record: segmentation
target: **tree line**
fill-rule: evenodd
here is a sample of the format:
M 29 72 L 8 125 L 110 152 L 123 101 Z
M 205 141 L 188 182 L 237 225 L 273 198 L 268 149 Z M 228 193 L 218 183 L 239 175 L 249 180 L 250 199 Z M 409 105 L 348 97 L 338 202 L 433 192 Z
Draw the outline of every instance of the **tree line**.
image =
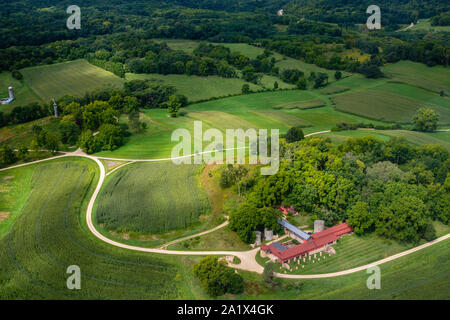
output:
M 256 176 L 244 194 L 246 200 L 230 216 L 230 228 L 235 231 L 244 242 L 251 243 L 254 239 L 253 231 L 261 230 L 265 227 L 277 229 L 276 221 L 280 214 L 278 207 L 282 205 L 293 206 L 299 213 L 310 215 L 314 219 L 325 220 L 327 227 L 346 221 L 355 228 L 357 234 L 375 233 L 384 238 L 416 243 L 422 238 L 429 240 L 435 237 L 433 221 L 438 220 L 447 225 L 450 221 L 450 159 L 448 150 L 444 146 L 435 145 L 412 146 L 403 138 L 393 138 L 386 143 L 369 136 L 362 138 L 348 138 L 345 143 L 335 146 L 326 138 L 310 138 L 292 143 L 282 142 L 280 149 L 282 157 L 279 172 L 272 176 Z M 294 134 L 292 141 L 301 139 L 302 135 Z

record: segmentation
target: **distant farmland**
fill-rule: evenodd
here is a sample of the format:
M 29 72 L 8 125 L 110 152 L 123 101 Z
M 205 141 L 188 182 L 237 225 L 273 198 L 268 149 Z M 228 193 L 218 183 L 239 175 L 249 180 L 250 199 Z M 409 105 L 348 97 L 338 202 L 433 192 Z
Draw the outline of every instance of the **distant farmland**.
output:
M 248 84 L 251 90 L 263 89 L 261 87 L 237 78 L 224 78 L 216 76 L 203 77 L 192 75 L 193 76 L 170 74 L 171 75 L 151 74 L 136 74 L 128 73 L 126 76 L 127 80 L 137 80 L 154 79 L 163 81 L 166 85 L 170 85 L 176 88 L 177 92 L 184 95 L 192 102 L 208 99 L 215 97 L 225 97 L 223 96 L 241 94 L 243 84 Z
M 409 61 L 401 61 L 396 63 L 387 65 L 382 68 L 383 72 L 394 81 L 398 81 L 435 92 L 443 91 L 450 95 L 450 70 L 448 67 L 440 66 L 429 67 L 423 64 Z
M 103 69 L 97 67 L 90 64 L 84 60 L 73 61 L 49 65 L 27 68 L 20 70 L 24 77 L 24 82 L 41 100 L 46 101 L 66 95 L 82 96 L 87 92 L 91 92 L 97 89 L 112 87 L 117 88 L 121 88 L 124 80 Z
M 200 188 L 199 174 L 202 166 L 190 165 L 176 165 L 171 162 L 165 163 L 139 164 L 124 168 L 113 176 L 100 195 L 96 212 L 97 222 L 102 225 L 104 229 L 115 231 L 129 231 L 144 234 L 160 234 L 173 230 L 184 229 L 199 222 L 199 216 L 208 213 L 210 208 L 206 194 Z

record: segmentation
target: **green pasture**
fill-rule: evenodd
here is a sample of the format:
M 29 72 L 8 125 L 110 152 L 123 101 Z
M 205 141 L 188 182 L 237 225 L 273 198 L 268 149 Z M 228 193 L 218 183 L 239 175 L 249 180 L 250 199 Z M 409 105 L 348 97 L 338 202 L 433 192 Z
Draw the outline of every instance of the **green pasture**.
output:
M 370 89 L 351 92 L 337 95 L 332 98 L 336 106 L 337 110 L 376 120 L 383 121 L 406 123 L 411 123 L 413 117 L 418 109 L 422 107 L 430 107 L 440 114 L 440 124 L 446 124 L 450 123 L 450 100 L 446 97 L 440 97 L 424 90 L 415 89 L 405 85 L 389 83 Z
M 383 141 L 387 141 L 393 137 L 403 137 L 409 142 L 414 145 L 435 144 L 439 144 L 445 146 L 450 152 L 450 132 L 441 132 L 427 133 L 404 130 L 384 130 L 362 129 L 357 130 L 341 131 L 321 134 L 320 136 L 330 138 L 332 142 L 337 144 L 342 143 L 349 137 L 353 138 L 371 136 Z
M 260 86 L 250 83 L 238 78 L 224 78 L 216 76 L 201 77 L 199 76 L 177 75 L 173 74 L 169 75 L 153 74 L 138 74 L 126 73 L 126 80 L 140 80 L 153 79 L 163 81 L 164 84 L 171 85 L 177 89 L 177 93 L 185 95 L 189 101 L 194 102 L 215 97 L 224 97 L 230 95 L 236 95 L 242 93 L 242 86 L 247 83 L 250 87 L 250 90 L 256 91 L 262 89 Z M 279 84 L 282 80 L 278 80 Z
M 450 93 L 450 70 L 448 67 L 440 66 L 429 67 L 424 64 L 408 61 L 400 61 L 400 62 L 389 64 L 383 67 L 382 70 L 392 81 L 396 81 L 404 83 L 438 93 L 443 90 L 448 96 Z
M 85 60 L 81 59 L 62 63 L 26 68 L 20 70 L 24 77 L 24 84 L 30 88 L 34 94 L 38 96 L 40 100 L 47 102 L 53 98 L 57 99 L 65 95 L 82 96 L 87 92 L 91 92 L 97 89 L 112 88 L 121 88 L 124 80 L 101 68 L 91 65 Z
M 170 157 L 172 149 L 179 141 L 171 141 L 172 132 L 179 128 L 188 130 L 193 137 L 194 121 L 202 121 L 203 131 L 212 128 L 220 129 L 224 134 L 226 129 L 279 129 L 281 133 L 285 133 L 291 126 L 301 126 L 305 128 L 305 133 L 309 133 L 328 129 L 340 122 L 354 123 L 361 122 L 379 124 L 380 122 L 367 119 L 353 115 L 340 112 L 329 106 L 305 110 L 295 109 L 286 110 L 284 109 L 276 110 L 272 107 L 292 103 L 315 100 L 318 94 L 307 91 L 295 90 L 267 92 L 242 95 L 190 105 L 182 110 L 181 115 L 176 118 L 169 118 L 166 109 L 151 109 L 143 110 L 143 120 L 149 124 L 145 132 L 128 137 L 124 146 L 116 150 L 101 152 L 96 155 L 105 157 L 128 158 L 161 158 Z M 190 153 L 196 152 L 193 147 Z
M 431 19 L 420 19 L 418 23 L 417 23 L 410 29 L 408 30 L 417 31 L 423 31 L 442 32 L 450 32 L 450 26 L 432 26 L 430 20 Z

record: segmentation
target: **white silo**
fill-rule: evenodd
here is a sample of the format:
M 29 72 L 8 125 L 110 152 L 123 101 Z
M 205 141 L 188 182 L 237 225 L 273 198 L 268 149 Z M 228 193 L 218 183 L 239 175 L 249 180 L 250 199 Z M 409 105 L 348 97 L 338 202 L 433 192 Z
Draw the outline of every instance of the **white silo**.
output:
M 315 220 L 314 223 L 314 233 L 320 232 L 324 230 L 325 225 L 324 220 Z
M 9 92 L 9 98 L 13 100 L 14 98 L 13 88 L 11 87 L 8 88 Z

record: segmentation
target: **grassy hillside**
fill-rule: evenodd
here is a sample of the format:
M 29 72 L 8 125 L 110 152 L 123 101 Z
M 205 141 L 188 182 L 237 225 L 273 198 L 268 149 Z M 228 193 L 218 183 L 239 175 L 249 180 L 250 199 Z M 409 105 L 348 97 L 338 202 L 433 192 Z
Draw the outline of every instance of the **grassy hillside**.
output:
M 162 163 L 138 164 L 126 167 L 116 173 L 106 185 L 99 197 L 96 213 L 97 222 L 106 230 L 129 232 L 144 234 L 157 234 L 166 233 L 173 230 L 184 229 L 199 224 L 200 215 L 209 214 L 210 208 L 205 192 L 201 191 L 199 177 L 201 166 L 189 165 L 176 165 L 170 162 Z
M 360 129 L 358 130 L 346 131 L 326 133 L 321 135 L 321 136 L 330 138 L 334 143 L 342 143 L 349 137 L 355 138 L 356 137 L 372 136 L 380 140 L 385 141 L 389 140 L 392 137 L 403 137 L 412 144 L 416 145 L 431 144 L 440 144 L 446 147 L 450 152 L 450 132 L 445 132 L 425 133 L 412 131 L 402 130 L 380 130 Z
M 24 178 L 22 168 L 0 173 L 0 179 L 7 177 L 21 184 L 16 184 L 14 192 L 23 192 L 26 200 L 23 204 L 23 209 L 8 234 L 0 240 L 0 299 L 174 299 L 181 295 L 175 278 L 180 269 L 179 264 L 182 259 L 176 260 L 170 257 L 125 251 L 99 242 L 87 229 L 84 217 L 88 199 L 93 190 L 98 174 L 92 162 L 82 159 L 66 159 L 28 167 Z M 81 290 L 70 290 L 66 289 L 67 269 L 71 265 L 78 265 L 81 270 Z M 8 202 L 7 206 L 15 207 L 14 202 Z
M 192 102 L 208 99 L 215 97 L 225 97 L 223 96 L 241 94 L 243 84 L 248 84 L 251 90 L 255 91 L 263 88 L 262 87 L 237 78 L 224 78 L 216 76 L 202 77 L 198 76 L 178 75 L 173 74 L 169 75 L 151 74 L 133 74 L 129 73 L 125 76 L 127 80 L 137 80 L 154 79 L 163 81 L 166 85 L 171 85 L 177 88 L 177 92 L 184 95 Z
M 64 95 L 83 96 L 86 92 L 90 92 L 98 89 L 112 87 L 119 88 L 123 85 L 124 80 L 101 68 L 94 66 L 82 59 L 73 61 L 49 65 L 27 68 L 20 70 L 24 77 L 24 82 L 42 101 L 49 101 L 53 98 L 59 98 Z
M 16 106 L 21 106 L 26 105 L 32 102 L 42 102 L 42 99 L 33 92 L 27 84 L 25 84 L 23 80 L 21 81 L 17 80 L 12 77 L 11 73 L 7 72 L 2 72 L 4 73 L 0 73 L 0 99 L 9 97 L 8 87 L 12 86 L 13 87 L 15 99 L 10 103 L 6 105 L 0 105 L 0 112 L 8 112 Z
M 273 109 L 290 103 L 302 105 L 318 98 L 330 104 L 327 97 L 314 92 L 295 90 L 285 91 L 267 92 L 236 96 L 227 98 L 190 105 L 182 110 L 183 115 L 176 118 L 169 118 L 165 109 L 159 109 L 143 110 L 142 119 L 148 123 L 148 129 L 143 134 L 135 134 L 128 138 L 126 144 L 117 150 L 110 152 L 100 152 L 98 156 L 128 158 L 160 158 L 170 156 L 172 148 L 177 143 L 171 142 L 172 129 L 185 128 L 192 132 L 194 121 L 203 120 L 203 131 L 213 127 L 222 130 L 236 128 L 246 129 L 250 128 L 279 129 L 281 133 L 285 133 L 291 126 L 303 126 L 306 133 L 328 129 L 340 122 L 354 123 L 359 122 L 370 122 L 378 124 L 379 122 L 336 111 L 330 106 L 303 110 L 297 109 Z
M 401 61 L 396 63 L 387 65 L 381 69 L 383 72 L 394 81 L 398 81 L 404 83 L 412 85 L 416 87 L 423 88 L 435 92 L 445 91 L 447 95 L 450 95 L 450 70 L 448 67 L 440 66 L 428 67 L 424 64 L 408 61 Z
M 415 31 L 427 31 L 446 32 L 450 32 L 450 26 L 432 26 L 430 20 L 431 19 L 420 19 L 418 23 L 413 26 L 410 30 Z

